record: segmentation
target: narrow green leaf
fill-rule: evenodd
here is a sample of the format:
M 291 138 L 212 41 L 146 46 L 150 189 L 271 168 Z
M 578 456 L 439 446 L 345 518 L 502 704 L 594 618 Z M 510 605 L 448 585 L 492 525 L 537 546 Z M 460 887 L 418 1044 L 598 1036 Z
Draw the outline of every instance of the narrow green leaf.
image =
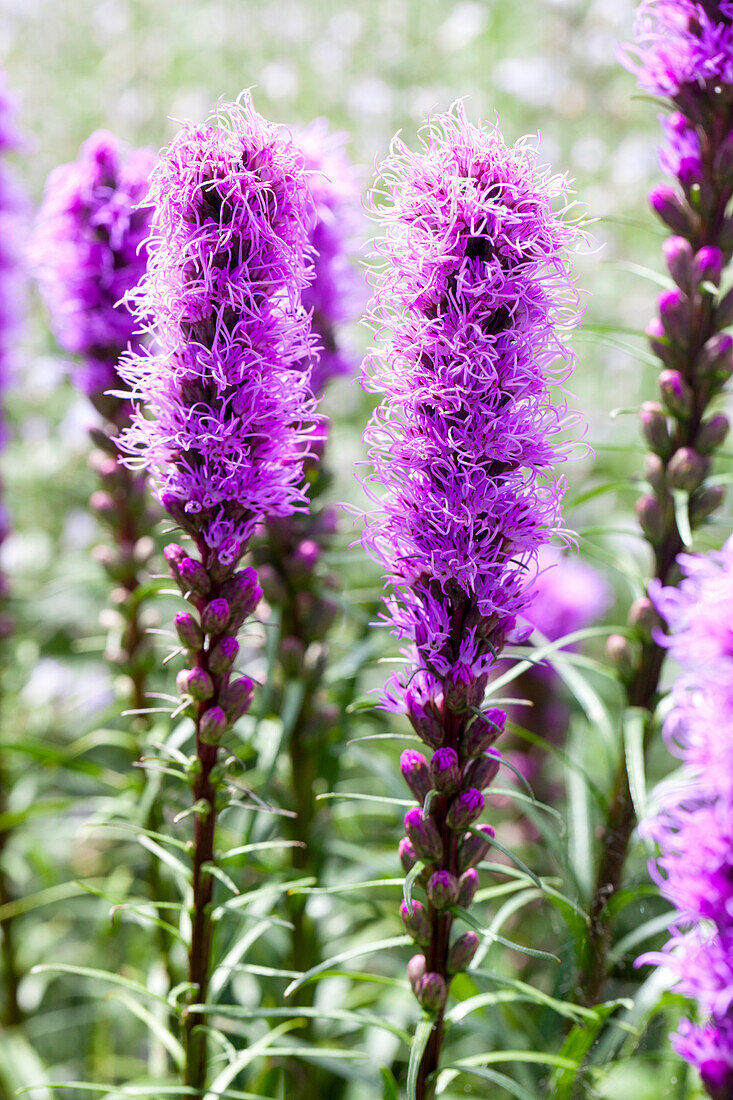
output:
M 343 962 L 393 948 L 407 945 L 413 942 L 410 936 L 403 935 L 385 939 L 345 951 L 322 962 L 302 974 L 285 989 L 284 996 L 289 996 L 299 988 L 310 981 L 320 973 L 331 969 Z
M 505 1074 L 487 1068 L 477 1067 L 465 1067 L 459 1072 L 471 1075 L 498 1085 L 518 1100 L 537 1100 L 536 1094 L 532 1095 L 523 1087 Z M 458 1076 L 457 1072 L 450 1070 L 441 1075 L 441 1079 L 448 1079 L 451 1074 Z
M 365 794 L 356 793 L 326 792 L 317 796 L 316 801 L 336 800 L 341 801 L 359 801 L 364 802 L 379 803 L 387 805 L 396 805 L 410 808 L 415 805 L 415 800 Z
M 422 1018 L 416 1028 L 410 1051 L 407 1076 L 407 1100 L 417 1100 L 416 1088 L 420 1064 L 434 1026 L 434 1020 L 431 1016 Z
M 693 544 L 693 539 L 689 514 L 689 495 L 686 491 L 674 488 L 673 493 L 675 512 L 675 519 L 679 535 L 684 547 L 688 548 Z
M 382 1100 L 400 1100 L 398 1086 L 393 1074 L 389 1068 L 385 1066 L 381 1066 L 380 1071 L 383 1087 Z
M 87 978 L 127 989 L 144 997 L 150 998 L 166 1005 L 166 999 L 154 993 L 139 983 L 119 975 L 96 969 L 69 964 L 42 964 L 32 967 L 30 974 L 52 973 L 73 975 Z
M 415 882 L 425 867 L 425 862 L 418 860 L 406 875 L 403 887 L 403 897 L 409 914 L 411 915 L 413 911 L 412 898 L 412 892 Z
M 644 743 L 647 718 L 647 712 L 642 708 L 633 707 L 626 710 L 623 721 L 623 731 L 626 766 L 632 799 L 638 822 L 647 817 L 647 790 L 644 753 Z
M 185 1052 L 183 1047 L 161 1020 L 156 1017 L 151 1011 L 137 1001 L 123 993 L 115 993 L 114 998 L 121 1003 L 146 1026 L 165 1048 L 172 1059 L 177 1068 L 182 1069 L 185 1063 Z

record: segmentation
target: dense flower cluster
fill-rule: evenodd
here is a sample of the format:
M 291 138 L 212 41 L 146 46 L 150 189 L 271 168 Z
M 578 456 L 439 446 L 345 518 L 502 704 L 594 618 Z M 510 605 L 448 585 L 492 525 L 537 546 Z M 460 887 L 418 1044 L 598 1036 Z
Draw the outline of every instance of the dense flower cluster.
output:
M 143 203 L 148 187 L 148 179 L 157 157 L 148 149 L 127 150 L 112 134 L 98 130 L 84 144 L 76 161 L 57 167 L 49 176 L 31 248 L 42 294 L 50 312 L 53 330 L 62 348 L 82 358 L 78 384 L 91 397 L 100 402 L 105 391 L 119 386 L 117 361 L 130 343 L 136 343 L 139 324 L 122 298 L 142 279 L 146 265 L 146 241 L 149 231 L 151 209 Z
M 345 153 L 345 134 L 329 134 L 325 120 L 317 120 L 294 137 L 302 152 L 309 175 L 314 211 L 310 240 L 314 250 L 314 279 L 303 291 L 302 303 L 312 316 L 312 325 L 320 347 L 318 358 L 312 363 L 311 384 L 314 393 L 320 395 L 329 381 L 336 376 L 354 374 L 357 363 L 343 349 L 338 327 L 362 311 L 361 280 L 350 258 L 358 234 L 360 199 L 360 191 L 355 171 Z
M 577 231 L 552 205 L 567 206 L 567 181 L 537 167 L 537 151 L 524 141 L 508 150 L 497 128 L 473 128 L 460 107 L 433 119 L 421 151 L 414 154 L 398 139 L 382 171 L 389 202 L 382 211 L 387 234 L 379 249 L 385 263 L 377 278 L 374 317 L 380 340 L 366 368 L 365 387 L 386 395 L 365 435 L 375 471 L 372 481 L 385 488 L 362 536 L 366 550 L 388 569 L 394 594 L 387 607 L 396 634 L 415 643 L 425 678 L 484 674 L 519 614 L 529 605 L 537 551 L 559 527 L 563 483 L 551 470 L 566 453 L 555 434 L 568 423 L 563 405 L 552 401 L 551 383 L 569 372 L 573 359 L 564 338 L 579 318 L 577 294 L 569 270 L 568 249 Z M 452 636 L 454 612 L 465 605 L 460 639 Z
M 708 1022 L 703 1028 L 684 1021 L 674 1041 L 677 1050 L 698 1068 L 709 1094 L 717 1100 L 730 1096 L 733 1085 L 733 625 L 733 538 L 719 553 L 679 558 L 685 577 L 678 589 L 652 584 L 651 595 L 671 634 L 663 639 L 682 670 L 672 691 L 672 708 L 663 727 L 670 750 L 685 762 L 685 780 L 668 781 L 660 790 L 661 812 L 644 827 L 661 849 L 652 873 L 677 911 L 670 940 L 662 953 L 643 957 L 666 966 L 675 974 L 677 991 L 697 1001 Z
M 313 343 L 308 316 L 300 299 L 312 276 L 310 233 L 312 206 L 303 156 L 290 138 L 255 112 L 248 97 L 238 105 L 218 110 L 216 125 L 184 125 L 152 175 L 149 197 L 155 208 L 147 274 L 135 294 L 139 319 L 152 317 L 156 348 L 126 359 L 121 370 L 152 419 L 141 411 L 123 441 L 131 462 L 146 466 L 151 473 L 161 504 L 190 532 L 202 538 L 224 564 L 238 559 L 257 522 L 265 515 L 287 515 L 303 503 L 302 472 L 313 416 L 309 368 L 295 372 L 293 366 L 311 357 Z
M 385 601 L 392 632 L 409 642 L 407 677 L 394 679 L 385 696 L 386 707 L 405 711 L 433 758 L 411 749 L 401 755 L 402 774 L 419 804 L 408 811 L 400 853 L 406 872 L 416 866 L 426 899 L 402 904 L 403 923 L 422 951 L 409 962 L 408 977 L 420 1005 L 437 1015 L 418 1073 L 418 1093 L 438 1067 L 442 1040 L 442 1016 L 452 976 L 468 966 L 480 942 L 472 929 L 450 941 L 455 906 L 469 907 L 479 884 L 477 868 L 492 845 L 493 829 L 476 825 L 484 807 L 484 793 L 500 769 L 501 755 L 494 746 L 507 718 L 501 709 L 480 710 L 491 664 L 530 602 L 538 549 L 559 529 L 563 485 L 551 469 L 567 453 L 556 434 L 569 424 L 566 409 L 551 400 L 552 382 L 567 375 L 573 361 L 565 337 L 579 319 L 578 298 L 570 272 L 569 249 L 578 231 L 567 219 L 568 181 L 537 167 L 537 151 L 525 142 L 508 149 L 497 127 L 471 126 L 460 103 L 448 113 L 432 119 L 417 153 L 396 138 L 383 170 L 385 241 L 377 247 L 384 262 L 375 280 L 374 316 L 379 346 L 365 367 L 365 386 L 385 396 L 365 434 L 381 495 L 363 534 L 364 547 L 387 569 L 391 593 Z
M 717 84 L 733 84 L 733 2 L 729 0 L 641 0 L 635 31 L 638 47 L 634 52 L 636 59 L 631 65 L 643 87 L 654 94 L 673 98 L 684 92 L 687 86 L 714 88 Z

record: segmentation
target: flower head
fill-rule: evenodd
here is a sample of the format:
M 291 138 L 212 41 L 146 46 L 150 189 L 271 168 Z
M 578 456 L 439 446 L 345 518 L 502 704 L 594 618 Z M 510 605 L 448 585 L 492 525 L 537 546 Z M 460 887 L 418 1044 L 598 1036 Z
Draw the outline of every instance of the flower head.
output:
M 148 179 L 157 157 L 148 149 L 127 149 L 110 132 L 96 131 L 83 145 L 76 161 L 57 167 L 49 176 L 32 243 L 32 253 L 42 294 L 50 312 L 54 332 L 62 348 L 84 358 L 79 383 L 89 395 L 98 395 L 119 383 L 116 370 L 117 360 L 130 343 L 135 343 L 140 325 L 122 298 L 141 280 L 146 268 L 146 247 L 151 211 L 143 202 L 148 188 Z
M 152 317 L 156 347 L 131 357 L 123 365 L 123 376 L 132 384 L 134 397 L 145 405 L 122 440 L 130 463 L 148 467 L 161 504 L 227 564 L 239 557 L 257 522 L 267 515 L 288 515 L 303 504 L 302 468 L 313 418 L 310 371 L 292 368 L 311 357 L 313 341 L 301 296 L 312 277 L 311 246 L 312 203 L 303 157 L 288 133 L 260 117 L 247 94 L 236 104 L 221 108 L 206 125 L 184 124 L 153 172 L 149 197 L 154 213 L 148 272 L 134 294 L 139 318 Z
M 325 121 L 319 119 L 294 136 L 309 174 L 310 186 L 315 210 L 310 239 L 315 252 L 313 281 L 303 291 L 303 305 L 312 315 L 312 324 L 320 346 L 318 357 L 312 364 L 311 384 L 314 394 L 320 394 L 331 378 L 355 373 L 356 363 L 342 348 L 338 327 L 360 312 L 363 305 L 362 282 L 350 259 L 359 227 L 360 191 L 355 171 L 344 151 L 346 135 L 329 133 Z
M 729 0 L 641 0 L 635 31 L 638 48 L 629 52 L 627 64 L 637 76 L 642 87 L 654 94 L 675 98 L 687 86 L 700 90 L 713 90 L 716 85 L 733 83 L 733 2 Z
M 564 485 L 551 468 L 567 454 L 557 435 L 569 424 L 563 404 L 552 400 L 552 383 L 566 376 L 574 361 L 565 338 L 580 316 L 568 255 L 579 234 L 567 217 L 568 181 L 537 165 L 537 150 L 524 140 L 509 149 L 496 126 L 471 126 L 461 104 L 430 121 L 417 153 L 396 138 L 382 172 L 382 189 L 374 199 L 386 227 L 386 239 L 377 247 L 384 264 L 376 277 L 373 313 L 379 344 L 365 366 L 364 385 L 384 396 L 365 435 L 379 493 L 362 538 L 367 551 L 388 570 L 392 591 L 386 605 L 394 633 L 415 643 L 419 664 L 446 678 L 458 664 L 482 676 L 530 598 L 528 581 L 536 572 L 537 551 L 561 526 L 560 507 Z M 460 653 L 455 648 L 454 614 L 462 616 Z

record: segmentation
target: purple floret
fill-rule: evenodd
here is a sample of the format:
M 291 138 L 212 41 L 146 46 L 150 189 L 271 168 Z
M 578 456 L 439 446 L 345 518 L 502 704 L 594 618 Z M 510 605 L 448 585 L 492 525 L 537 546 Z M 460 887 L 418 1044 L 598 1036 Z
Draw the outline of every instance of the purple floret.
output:
M 658 636 L 682 669 L 671 694 L 672 707 L 664 723 L 664 735 L 671 750 L 684 762 L 683 777 L 669 780 L 659 789 L 660 814 L 644 825 L 645 833 L 658 843 L 661 852 L 650 870 L 676 911 L 669 941 L 662 952 L 644 956 L 642 960 L 663 965 L 673 973 L 677 991 L 697 1002 L 708 1023 L 702 1029 L 684 1021 L 674 1041 L 677 1051 L 698 1067 L 709 1094 L 715 1098 L 729 1095 L 719 1084 L 733 1081 L 733 800 L 733 545 L 733 538 L 720 551 L 702 555 L 681 555 L 678 560 L 685 576 L 678 588 L 664 588 L 657 582 L 650 585 L 650 594 L 670 633 Z
M 9 171 L 0 163 L 0 388 L 4 389 L 8 384 L 12 368 L 13 352 L 21 307 L 20 247 L 18 222 L 24 211 L 25 205 Z M 3 74 L 0 72 L 0 156 L 15 151 L 20 147 L 20 137 L 14 125 L 15 108 L 12 100 L 5 90 Z M 4 435 L 4 426 L 0 430 L 0 441 Z
M 553 383 L 568 377 L 574 358 L 565 340 L 581 316 L 568 255 L 578 236 L 577 227 L 565 217 L 570 206 L 567 180 L 537 165 L 537 150 L 524 141 L 509 149 L 496 126 L 471 126 L 461 105 L 431 121 L 418 153 L 396 138 L 384 167 L 377 202 L 387 236 L 377 247 L 384 264 L 376 277 L 372 318 L 379 344 L 365 366 L 364 385 L 384 396 L 365 435 L 375 472 L 371 480 L 377 507 L 368 517 L 363 539 L 366 550 L 387 569 L 393 592 L 386 605 L 394 634 L 417 643 L 418 663 L 443 678 L 452 670 L 446 656 L 455 610 L 465 601 L 471 609 L 464 623 L 459 663 L 482 676 L 529 600 L 538 549 L 556 532 L 562 535 L 560 510 L 565 481 L 552 471 L 568 450 L 561 434 L 570 422 L 562 401 L 553 401 Z
M 129 344 L 138 344 L 140 323 L 122 299 L 141 279 L 146 269 L 146 241 L 150 226 L 151 209 L 143 203 L 156 156 L 150 149 L 128 149 L 110 133 L 98 130 L 83 144 L 78 160 L 58 167 L 49 176 L 32 243 L 32 255 L 42 294 L 50 313 L 54 335 L 65 350 L 83 358 L 78 384 L 90 396 L 97 397 L 119 384 L 116 361 Z
M 214 120 L 204 125 L 184 124 L 152 174 L 149 198 L 155 209 L 147 274 L 134 294 L 139 319 L 152 317 L 155 346 L 125 360 L 121 370 L 142 407 L 122 441 L 130 464 L 149 469 L 158 498 L 175 519 L 210 548 L 224 565 L 236 560 L 262 516 L 288 515 L 304 505 L 302 472 L 314 418 L 309 371 L 292 368 L 311 357 L 314 339 L 300 298 L 313 277 L 309 236 L 313 208 L 303 157 L 288 133 L 256 114 L 248 95 L 237 104 L 219 108 Z

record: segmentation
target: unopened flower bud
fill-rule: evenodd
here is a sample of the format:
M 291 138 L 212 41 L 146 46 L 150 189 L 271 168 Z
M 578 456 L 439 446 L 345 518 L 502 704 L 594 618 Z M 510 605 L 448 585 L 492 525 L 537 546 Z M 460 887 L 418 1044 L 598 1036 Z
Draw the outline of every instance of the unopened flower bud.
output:
M 178 579 L 179 585 L 184 593 L 191 592 L 203 596 L 209 592 L 211 585 L 209 578 L 202 564 L 198 561 L 190 557 L 186 557 L 178 564 Z
M 453 829 L 465 829 L 479 817 L 484 808 L 484 798 L 481 792 L 473 787 L 460 792 L 453 800 L 446 816 L 446 824 Z
M 722 444 L 726 438 L 730 427 L 730 423 L 727 417 L 723 413 L 717 414 L 702 422 L 698 435 L 696 444 L 698 452 L 704 455 L 710 454 Z
M 262 597 L 263 591 L 258 582 L 258 574 L 251 566 L 239 571 L 231 578 L 222 585 L 222 595 L 228 602 L 232 618 L 236 617 L 238 626 L 249 616 L 253 613 Z
M 623 680 L 634 673 L 634 658 L 633 649 L 627 638 L 619 634 L 613 634 L 608 637 L 606 644 L 606 653 L 610 661 L 617 670 Z
M 207 672 L 203 669 L 197 667 L 193 669 L 183 669 L 177 674 L 176 681 L 179 692 L 183 695 L 188 695 L 195 699 L 202 701 L 212 696 L 214 692 L 213 682 Z
M 652 639 L 653 631 L 661 625 L 661 620 L 648 596 L 643 596 L 633 602 L 629 611 L 628 618 L 629 625 L 633 627 L 647 642 Z
M 178 581 L 180 576 L 179 572 L 181 563 L 186 560 L 188 556 L 183 548 L 176 544 L 169 544 L 164 548 L 163 555 L 174 578 Z
M 645 332 L 652 350 L 655 355 L 665 364 L 671 365 L 677 362 L 678 358 L 678 351 L 666 335 L 661 321 L 655 317 L 649 323 L 646 327 Z
M 192 614 L 187 612 L 181 612 L 175 615 L 174 624 L 180 640 L 183 647 L 190 650 L 197 650 L 201 648 L 203 644 L 203 634 L 198 622 Z
M 207 744 L 217 744 L 228 728 L 228 722 L 224 710 L 218 706 L 214 706 L 204 712 L 199 721 L 199 734 L 201 741 Z
M 669 271 L 676 284 L 688 295 L 691 291 L 693 286 L 692 279 L 693 249 L 689 241 L 684 237 L 672 236 L 663 243 L 663 254 Z
M 501 753 L 495 748 L 490 748 L 484 753 L 472 759 L 465 768 L 463 779 L 464 783 L 481 791 L 489 786 L 498 773 L 501 760 Z
M 635 509 L 640 525 L 645 536 L 652 545 L 659 545 L 666 535 L 667 527 L 665 516 L 665 508 L 655 496 L 645 494 L 636 501 Z
M 107 455 L 113 458 L 115 466 L 117 466 L 118 450 L 115 440 L 102 429 L 96 426 L 89 429 L 89 435 L 92 443 Z
M 700 156 L 681 156 L 676 174 L 679 181 L 685 191 L 689 195 L 695 188 L 700 188 L 704 180 L 704 169 Z
M 321 549 L 317 542 L 311 539 L 305 539 L 298 545 L 293 554 L 292 559 L 296 572 L 306 575 L 314 570 L 321 556 Z
M 412 843 L 408 837 L 403 837 L 400 841 L 398 848 L 401 864 L 406 874 L 410 871 L 417 861 L 417 857 Z
M 639 417 L 643 435 L 652 450 L 665 459 L 671 452 L 672 446 L 669 434 L 667 420 L 661 405 L 656 402 L 647 401 L 643 403 L 640 409 Z
M 429 878 L 426 889 L 429 901 L 435 908 L 440 909 L 448 908 L 456 903 L 458 896 L 458 881 L 455 876 L 446 870 L 438 870 Z
M 733 337 L 726 333 L 717 333 L 706 342 L 698 358 L 696 366 L 696 375 L 712 389 L 718 389 L 726 382 L 733 372 Z
M 444 694 L 447 707 L 454 711 L 464 710 L 469 705 L 475 705 L 479 700 L 475 699 L 475 686 L 477 678 L 472 669 L 461 663 L 457 663 L 449 672 L 444 681 Z
M 415 986 L 415 994 L 422 1007 L 429 1011 L 438 1012 L 444 1008 L 447 1000 L 447 989 L 445 981 L 438 973 L 428 971 Z
M 666 369 L 660 373 L 659 384 L 662 398 L 665 408 L 677 419 L 687 420 L 691 417 L 694 411 L 695 400 L 693 391 L 678 370 Z
M 229 621 L 230 615 L 229 605 L 226 599 L 222 598 L 216 598 L 208 603 L 204 609 L 201 616 L 201 625 L 204 633 L 210 635 L 216 635 L 221 633 L 226 627 Z
M 723 267 L 723 257 L 720 249 L 713 246 L 705 246 L 698 251 L 694 259 L 693 270 L 693 276 L 695 284 L 710 283 L 717 287 L 720 283 Z
M 661 458 L 656 454 L 652 452 L 647 452 L 644 457 L 644 471 L 646 480 L 656 495 L 662 495 L 666 489 L 666 468 Z
M 693 526 L 699 524 L 723 504 L 725 497 L 725 488 L 721 485 L 713 485 L 701 489 L 694 493 L 690 502 L 690 521 Z
M 666 185 L 660 185 L 652 190 L 649 195 L 649 201 L 653 210 L 662 221 L 675 233 L 684 236 L 689 236 L 691 227 L 691 219 L 687 207 L 670 186 Z
M 463 735 L 461 748 L 465 756 L 478 756 L 494 743 L 503 733 L 506 722 L 506 712 L 498 708 L 493 707 L 484 711 L 473 720 Z
M 475 831 L 466 833 L 459 844 L 458 855 L 458 869 L 461 874 L 470 868 L 476 866 L 484 860 L 491 846 L 491 842 L 495 835 L 494 829 L 487 825 L 481 825 Z
M 400 907 L 401 917 L 405 928 L 409 935 L 421 946 L 427 946 L 430 941 L 430 924 L 426 908 L 418 901 L 412 901 L 412 913 L 408 907 L 407 902 L 403 900 Z
M 247 677 L 241 677 L 227 686 L 220 696 L 220 702 L 230 723 L 234 722 L 249 709 L 253 697 L 254 687 L 253 681 Z
M 658 300 L 658 311 L 666 335 L 675 343 L 679 345 L 685 345 L 689 342 L 690 328 L 690 303 L 688 298 L 678 287 L 662 292 Z
M 411 749 L 407 749 L 400 756 L 400 766 L 404 779 L 417 800 L 422 806 L 431 787 L 430 774 L 427 761 L 421 753 Z
M 452 975 L 466 970 L 470 964 L 477 951 L 480 942 L 477 934 L 472 931 L 468 931 L 457 938 L 449 950 L 447 961 L 448 972 Z
M 404 819 L 405 830 L 419 859 L 430 862 L 442 859 L 443 849 L 441 838 L 434 821 L 419 808 L 415 807 L 407 812 Z
M 274 567 L 266 563 L 258 566 L 257 574 L 261 587 L 261 591 L 266 599 L 272 604 L 281 605 L 287 596 L 287 590 L 279 572 Z M 228 595 L 231 604 L 231 596 Z
M 107 492 L 103 490 L 98 490 L 92 493 L 89 502 L 91 510 L 101 519 L 107 522 L 115 519 L 118 509 L 112 496 Z
M 415 954 L 409 961 L 407 965 L 407 975 L 410 985 L 414 992 L 418 984 L 425 974 L 426 970 L 426 960 L 424 954 Z
M 235 662 L 239 652 L 239 644 L 236 638 L 231 636 L 225 636 L 213 649 L 209 655 L 208 664 L 211 671 L 216 675 L 221 675 L 229 671 Z
M 682 447 L 677 450 L 670 460 L 667 469 L 667 477 L 670 488 L 682 490 L 689 493 L 700 485 L 707 471 L 708 463 L 690 447 Z
M 443 700 L 442 693 L 433 700 L 424 698 L 422 693 L 412 688 L 408 688 L 405 693 L 405 700 L 408 717 L 415 731 L 422 740 L 431 747 L 436 748 L 441 745 L 444 735 L 444 729 L 441 709 Z
M 434 786 L 443 793 L 453 793 L 459 788 L 461 773 L 458 754 L 452 748 L 446 747 L 436 750 L 430 762 L 430 772 Z
M 469 868 L 460 877 L 458 881 L 458 890 L 457 905 L 463 908 L 469 908 L 472 903 L 479 884 L 479 879 L 478 872 L 473 868 Z

